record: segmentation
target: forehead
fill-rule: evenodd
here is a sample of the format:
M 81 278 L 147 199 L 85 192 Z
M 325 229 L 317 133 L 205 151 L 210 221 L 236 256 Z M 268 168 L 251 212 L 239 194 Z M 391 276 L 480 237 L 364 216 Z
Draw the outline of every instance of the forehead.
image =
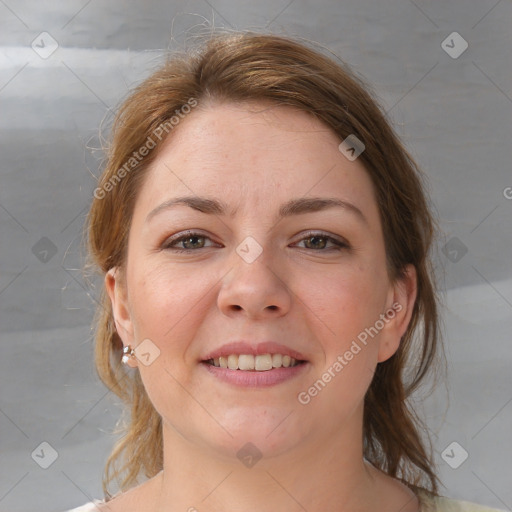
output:
M 338 137 L 325 125 L 308 113 L 291 107 L 255 102 L 215 104 L 200 107 L 182 120 L 176 130 L 162 148 L 160 156 L 164 157 L 179 153 L 183 158 L 188 151 L 186 160 L 203 159 L 207 153 L 213 164 L 220 160 L 238 159 L 247 161 L 247 164 L 255 164 L 260 161 L 273 160 L 287 160 L 292 156 L 294 160 L 301 160 L 306 156 L 308 161 L 313 161 L 319 157 L 317 150 L 329 144 L 336 146 L 339 144 Z M 193 147 L 196 151 L 190 152 Z
M 328 195 L 357 201 L 364 204 L 369 216 L 377 214 L 371 180 L 361 162 L 347 160 L 338 149 L 340 139 L 331 129 L 308 113 L 290 107 L 252 102 L 248 103 L 212 105 L 197 107 L 176 126 L 150 167 L 143 187 L 139 194 L 136 209 L 147 210 L 159 202 L 183 195 L 207 195 L 222 198 L 235 209 L 242 204 L 258 207 L 293 197 Z

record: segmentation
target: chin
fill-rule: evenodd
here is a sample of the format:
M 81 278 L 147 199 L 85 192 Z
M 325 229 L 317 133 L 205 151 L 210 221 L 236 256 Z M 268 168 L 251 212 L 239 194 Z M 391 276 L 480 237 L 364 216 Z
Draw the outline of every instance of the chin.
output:
M 267 406 L 262 406 L 258 408 L 252 408 L 248 411 L 241 408 L 229 411 L 223 418 L 222 424 L 232 436 L 224 436 L 220 446 L 222 450 L 228 449 L 230 454 L 237 453 L 250 443 L 265 457 L 277 456 L 285 453 L 301 442 L 306 434 L 299 430 L 297 422 L 299 418 L 297 414 L 292 412 L 292 408 L 271 408 Z M 303 429 L 305 421 L 300 421 Z

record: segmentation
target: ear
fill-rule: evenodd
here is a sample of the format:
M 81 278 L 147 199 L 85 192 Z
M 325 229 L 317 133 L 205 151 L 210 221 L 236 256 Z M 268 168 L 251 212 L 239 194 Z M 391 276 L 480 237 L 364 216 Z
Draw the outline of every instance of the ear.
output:
M 382 362 L 390 358 L 399 348 L 401 339 L 408 327 L 412 314 L 417 294 L 417 274 L 414 265 L 410 264 L 404 268 L 404 276 L 398 279 L 392 285 L 388 298 L 387 305 L 383 320 L 385 324 L 381 332 L 379 343 L 378 362 Z
M 107 272 L 105 276 L 105 287 L 111 302 L 113 315 L 116 329 L 125 347 L 129 345 L 134 346 L 134 331 L 127 296 L 124 276 L 118 267 L 114 267 Z M 132 367 L 137 367 L 136 358 L 130 358 L 127 364 Z

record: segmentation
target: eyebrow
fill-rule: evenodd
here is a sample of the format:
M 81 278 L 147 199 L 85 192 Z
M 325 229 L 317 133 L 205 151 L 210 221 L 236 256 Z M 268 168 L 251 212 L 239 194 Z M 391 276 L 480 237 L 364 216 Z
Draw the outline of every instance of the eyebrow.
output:
M 336 207 L 341 208 L 356 215 L 355 216 L 361 221 L 368 225 L 368 221 L 360 209 L 351 203 L 337 198 L 303 197 L 302 198 L 292 199 L 281 205 L 276 221 L 290 216 L 316 212 Z M 228 215 L 232 217 L 236 215 L 238 209 L 229 209 L 225 203 L 216 199 L 197 196 L 183 196 L 168 200 L 153 209 L 146 217 L 146 222 L 148 222 L 158 214 L 162 212 L 173 208 L 177 206 L 186 206 L 203 213 L 213 215 Z

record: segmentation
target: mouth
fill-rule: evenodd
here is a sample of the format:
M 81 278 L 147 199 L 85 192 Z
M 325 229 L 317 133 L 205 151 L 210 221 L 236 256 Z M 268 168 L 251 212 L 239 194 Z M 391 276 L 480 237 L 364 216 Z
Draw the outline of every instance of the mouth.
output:
M 253 372 L 263 372 L 283 368 L 292 368 L 306 363 L 306 361 L 294 358 L 287 354 L 272 353 L 258 355 L 248 354 L 233 354 L 207 359 L 202 362 L 212 366 L 236 371 Z
M 258 388 L 272 386 L 293 380 L 305 375 L 312 366 L 304 355 L 289 346 L 272 341 L 263 341 L 258 343 L 241 340 L 228 343 L 203 355 L 200 360 L 201 366 L 211 376 L 219 381 L 238 388 Z
M 264 388 L 291 381 L 305 375 L 311 365 L 307 361 L 293 358 L 287 354 L 274 354 L 268 353 L 259 355 L 245 354 L 232 354 L 208 359 L 201 361 L 201 366 L 211 376 L 219 381 L 238 388 Z

